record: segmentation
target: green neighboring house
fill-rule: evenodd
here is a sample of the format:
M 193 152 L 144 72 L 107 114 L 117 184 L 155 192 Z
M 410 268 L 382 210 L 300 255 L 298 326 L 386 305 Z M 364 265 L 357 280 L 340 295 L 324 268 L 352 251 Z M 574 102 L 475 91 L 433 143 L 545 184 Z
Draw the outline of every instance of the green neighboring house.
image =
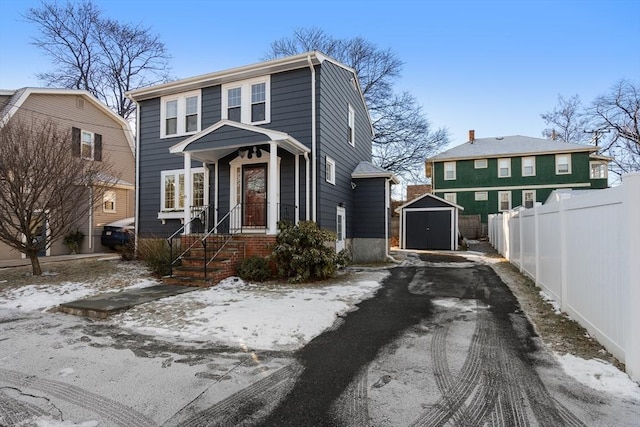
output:
M 518 206 L 531 207 L 537 202 L 544 202 L 554 189 L 602 189 L 608 186 L 608 166 L 609 158 L 596 155 L 597 147 L 517 135 L 475 139 L 473 131 L 469 131 L 469 141 L 426 160 L 427 177 L 431 178 L 433 194 L 463 207 L 465 215 L 481 215 L 481 223 L 487 223 L 488 214 L 506 211 Z

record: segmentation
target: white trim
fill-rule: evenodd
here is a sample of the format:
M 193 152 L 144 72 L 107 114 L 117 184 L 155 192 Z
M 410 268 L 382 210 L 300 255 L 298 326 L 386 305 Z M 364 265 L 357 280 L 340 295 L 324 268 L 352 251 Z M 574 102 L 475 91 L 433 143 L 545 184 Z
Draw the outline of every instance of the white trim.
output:
M 312 168 L 311 175 L 311 185 L 313 193 L 311 200 L 311 220 L 315 222 L 316 220 L 317 196 L 317 171 L 319 160 L 318 156 L 317 143 L 316 102 L 316 76 L 315 67 L 311 59 L 311 55 L 307 55 L 307 60 L 311 74 L 311 120 L 312 142 L 311 155 L 312 153 L 311 161 L 312 159 L 311 168 Z M 309 180 L 307 176 L 306 178 L 307 182 Z M 307 213 L 307 219 L 309 216 Z
M 457 193 L 453 192 L 448 192 L 443 194 L 443 198 L 450 203 L 455 204 L 457 204 Z M 447 197 L 449 197 L 453 199 L 453 200 L 448 199 Z
M 509 186 L 491 187 L 456 188 L 439 189 L 436 191 L 440 193 L 449 192 L 457 192 L 480 191 L 491 191 L 531 189 L 539 189 L 550 188 L 554 189 L 558 188 L 591 187 L 591 183 L 568 183 L 566 184 L 556 184 L 534 185 Z
M 488 191 L 477 191 L 479 192 L 474 192 L 474 201 L 487 201 L 488 199 Z
M 483 169 L 488 168 L 488 159 L 486 158 L 483 158 L 479 159 L 475 159 L 474 162 L 474 169 Z
M 497 206 L 498 212 L 505 212 L 511 210 L 512 206 L 512 192 L 510 191 L 498 191 L 498 208 Z M 507 194 L 508 196 L 508 208 L 506 209 L 501 209 L 501 202 L 502 204 L 501 195 L 503 194 Z
M 201 90 L 196 90 L 162 97 L 160 101 L 160 139 L 179 137 L 181 136 L 197 134 L 201 130 L 202 114 L 202 99 Z M 197 129 L 194 131 L 187 132 L 185 123 L 186 117 L 186 99 L 196 97 L 197 97 Z M 175 101 L 177 105 L 176 110 L 176 133 L 168 135 L 166 132 L 166 104 L 171 101 Z
M 326 182 L 331 183 L 329 184 L 335 185 L 336 167 L 336 162 L 328 156 L 325 156 L 325 178 Z M 331 173 L 329 173 L 329 166 L 331 166 Z
M 223 84 L 221 88 L 222 107 L 221 112 L 221 118 L 224 120 L 229 120 L 228 115 L 228 92 L 230 89 L 241 88 L 241 101 L 240 106 L 241 116 L 240 123 L 256 125 L 270 123 L 271 105 L 271 91 L 270 89 L 271 75 L 266 76 L 238 81 Z M 252 95 L 251 90 L 253 85 L 265 83 L 265 119 L 253 122 L 251 117 Z
M 521 158 L 521 175 L 524 177 L 536 176 L 536 156 L 527 156 Z M 532 161 L 532 173 L 529 174 L 525 173 L 525 160 L 529 160 L 530 158 Z
M 444 179 L 445 181 L 452 180 L 456 180 L 456 162 L 454 161 L 447 161 L 449 162 L 444 162 Z M 452 171 L 454 175 L 450 178 L 447 177 L 447 171 L 448 173 L 447 166 L 449 165 L 453 165 L 451 172 Z
M 344 207 L 337 206 L 336 209 L 336 252 L 340 252 L 341 250 L 345 248 L 346 232 L 346 211 Z M 342 221 L 340 229 L 341 233 L 338 233 L 339 228 L 338 225 L 340 216 L 342 216 Z
M 169 213 L 178 212 L 182 215 L 184 215 L 184 209 L 189 208 L 186 202 L 192 199 L 193 195 L 187 196 L 186 191 L 183 207 L 180 207 L 180 202 L 178 199 L 180 195 L 179 180 L 179 174 L 185 174 L 185 169 L 174 169 L 172 170 L 165 170 L 161 171 L 161 179 L 160 186 L 161 184 L 160 199 L 160 212 L 165 213 Z M 174 208 L 165 208 L 165 177 L 172 175 L 176 178 L 174 184 L 176 187 Z M 203 167 L 196 168 L 190 168 L 192 177 L 195 173 L 200 173 L 204 174 L 205 172 Z M 204 192 L 207 193 L 205 184 Z M 186 181 L 182 184 L 186 186 Z
M 556 154 L 555 157 L 555 169 L 556 175 L 568 175 L 572 174 L 572 158 L 571 154 L 567 153 L 563 153 L 565 154 Z M 567 167 L 568 165 L 568 171 L 564 172 L 560 172 L 559 170 L 560 162 L 559 164 L 559 159 L 563 158 L 564 157 L 568 158 Z
M 464 210 L 464 207 L 461 206 L 456 204 L 452 204 L 452 203 L 432 193 L 427 193 L 414 199 L 396 208 L 395 211 L 398 212 L 410 205 L 422 199 L 427 197 L 432 198 L 439 201 L 456 208 L 460 210 Z M 413 208 L 408 208 L 411 209 Z
M 420 212 L 443 211 L 450 211 L 450 217 L 453 230 L 450 241 L 450 250 L 454 250 L 457 248 L 456 239 L 459 233 L 459 227 L 455 207 L 425 207 L 423 208 L 410 208 L 402 209 L 402 214 L 400 223 L 401 233 L 400 231 L 401 239 L 401 248 L 406 250 L 406 216 L 407 212 Z
M 498 171 L 498 175 L 497 173 L 498 178 L 507 178 L 511 177 L 512 173 L 511 172 L 512 168 L 511 167 L 511 158 L 509 157 L 507 158 L 498 158 L 497 165 Z M 507 164 L 507 168 L 508 170 L 507 175 L 501 175 L 501 171 L 502 167 L 501 162 L 506 162 Z
M 607 179 L 608 177 L 608 162 L 603 160 L 591 160 L 589 163 L 589 175 L 590 179 Z M 604 167 L 604 173 L 605 171 L 604 177 L 594 177 L 593 174 L 593 167 L 595 166 Z
M 348 105 L 348 139 L 352 139 L 347 141 L 352 147 L 355 147 L 355 111 L 353 107 L 349 104 Z
M 113 190 L 106 190 L 108 191 L 104 191 L 103 196 L 102 209 L 104 213 L 116 213 L 117 211 L 117 207 L 116 203 L 117 197 L 116 192 Z M 113 204 L 113 208 L 108 209 L 104 207 L 107 202 L 112 202 Z
M 80 132 L 80 158 L 88 160 L 94 160 L 95 154 L 95 133 L 87 130 L 81 129 Z M 83 149 L 84 146 L 88 146 L 90 150 L 90 156 L 84 156 Z M 90 136 L 90 141 L 85 143 L 84 139 L 84 134 Z
M 533 195 L 532 205 L 529 207 L 534 207 L 536 203 L 536 196 L 537 198 L 536 190 L 532 189 L 525 189 L 527 190 L 522 190 L 521 201 L 521 206 L 527 208 L 526 204 L 525 195 L 525 194 L 530 193 L 534 194 Z

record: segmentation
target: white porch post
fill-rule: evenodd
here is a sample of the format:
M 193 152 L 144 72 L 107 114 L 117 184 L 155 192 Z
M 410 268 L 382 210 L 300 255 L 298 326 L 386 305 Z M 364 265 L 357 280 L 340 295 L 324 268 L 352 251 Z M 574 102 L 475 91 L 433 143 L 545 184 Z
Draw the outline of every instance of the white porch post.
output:
M 269 156 L 268 184 L 268 215 L 267 234 L 275 235 L 277 231 L 277 208 L 278 210 L 277 201 L 277 185 L 278 181 L 277 176 L 278 165 L 277 152 L 277 144 L 274 140 L 269 143 L 270 157 Z
M 183 219 L 185 226 L 185 234 L 190 234 L 190 212 L 192 188 L 191 167 L 191 156 L 189 152 L 184 152 L 184 197 L 183 204 L 184 210 Z M 178 198 L 179 196 L 179 188 L 176 191 Z
M 295 214 L 294 223 L 298 225 L 299 219 L 299 193 L 300 189 L 299 174 L 299 156 L 297 153 L 295 156 L 294 171 L 295 169 L 295 196 L 294 200 L 295 208 Z

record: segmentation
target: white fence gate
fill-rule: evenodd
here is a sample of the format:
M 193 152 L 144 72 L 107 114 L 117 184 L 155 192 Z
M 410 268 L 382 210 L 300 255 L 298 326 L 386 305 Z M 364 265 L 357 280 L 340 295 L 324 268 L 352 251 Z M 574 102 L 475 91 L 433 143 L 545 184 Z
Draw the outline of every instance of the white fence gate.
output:
M 640 173 L 624 175 L 620 186 L 562 199 L 556 202 L 489 216 L 489 241 L 505 258 L 534 280 L 537 285 L 558 302 L 562 310 L 577 321 L 615 356 L 626 364 L 626 371 L 634 381 L 640 381 Z

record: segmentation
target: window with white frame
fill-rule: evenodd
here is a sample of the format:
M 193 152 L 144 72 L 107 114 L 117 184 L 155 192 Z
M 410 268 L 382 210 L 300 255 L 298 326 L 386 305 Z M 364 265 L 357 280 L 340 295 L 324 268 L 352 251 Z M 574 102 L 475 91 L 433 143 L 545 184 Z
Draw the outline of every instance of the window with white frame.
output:
M 195 133 L 200 130 L 201 101 L 200 90 L 192 92 L 162 97 L 161 102 L 161 138 L 180 136 Z
M 103 212 L 108 213 L 115 213 L 116 211 L 116 192 L 111 190 L 109 190 L 104 192 L 103 197 Z
M 474 161 L 474 168 L 477 169 L 481 169 L 486 168 L 488 167 L 488 163 L 487 159 L 477 159 L 475 160 Z
M 571 154 L 556 154 L 556 174 L 560 175 L 561 174 L 571 174 Z
M 536 157 L 533 156 L 529 157 L 523 157 L 522 160 L 522 176 L 524 177 L 531 176 L 535 176 L 536 174 L 536 169 L 535 158 Z
M 81 157 L 84 159 L 94 160 L 94 133 L 82 130 L 81 135 Z
M 184 209 L 184 201 L 185 197 L 184 184 L 184 169 L 176 170 L 162 171 L 161 176 L 162 184 L 161 211 L 172 211 Z M 204 168 L 195 168 L 191 170 L 192 174 L 192 189 L 191 206 L 204 206 L 205 191 L 204 190 Z
M 499 191 L 498 194 L 498 205 L 499 203 L 498 210 L 501 211 L 507 211 L 511 209 L 511 191 Z
M 509 158 L 501 158 L 499 159 L 498 160 L 498 176 L 499 178 L 503 178 L 510 177 L 511 175 L 511 159 Z
M 270 76 L 264 77 L 226 84 L 222 85 L 222 119 L 226 119 L 248 124 L 261 124 L 270 122 Z
M 455 180 L 456 178 L 456 162 L 454 161 L 452 162 L 444 162 L 444 180 Z
M 484 191 L 480 191 L 482 192 L 475 192 L 474 195 L 475 201 L 487 201 L 488 199 L 488 192 Z
M 457 194 L 455 193 L 444 193 L 444 199 L 449 202 L 455 204 L 457 203 Z
M 354 146 L 355 144 L 355 111 L 351 105 L 349 105 L 348 108 L 348 132 L 347 139 L 350 145 Z
M 607 162 L 591 161 L 590 164 L 590 179 L 606 179 L 608 174 L 607 166 Z
M 533 208 L 536 200 L 536 191 L 534 190 L 523 190 L 522 195 L 522 205 L 526 208 Z
M 326 159 L 326 181 L 330 183 L 335 185 L 335 161 L 327 156 Z

